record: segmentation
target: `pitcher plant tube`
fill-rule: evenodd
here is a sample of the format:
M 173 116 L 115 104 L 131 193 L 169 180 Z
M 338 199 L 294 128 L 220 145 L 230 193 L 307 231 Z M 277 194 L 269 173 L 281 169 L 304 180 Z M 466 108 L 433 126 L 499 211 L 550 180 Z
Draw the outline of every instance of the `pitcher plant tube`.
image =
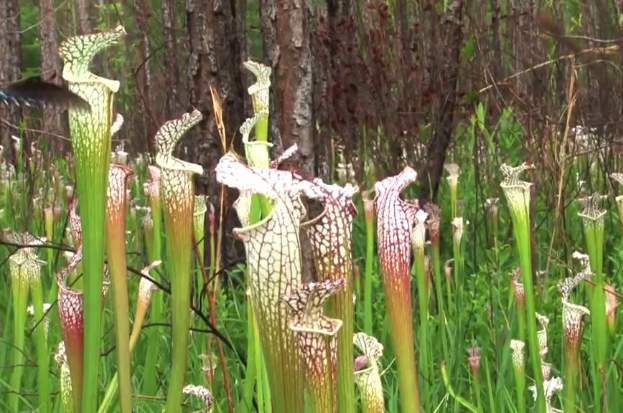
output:
M 578 214 L 582 221 L 587 250 L 590 262 L 590 266 L 594 274 L 594 287 L 589 287 L 588 292 L 590 296 L 591 326 L 593 361 L 592 368 L 595 411 L 601 411 L 602 399 L 605 399 L 607 391 L 605 373 L 608 354 L 608 346 L 609 336 L 607 332 L 606 311 L 604 304 L 606 300 L 604 290 L 605 284 L 604 275 L 602 271 L 603 264 L 605 219 L 606 211 L 601 208 L 601 203 L 606 197 L 594 192 L 594 194 L 578 200 L 581 210 Z
M 161 264 L 161 261 L 155 261 L 141 270 L 142 277 L 139 283 L 134 321 L 129 341 L 129 352 L 132 353 L 140 335 L 142 326 L 151 302 L 153 292 L 157 289 L 156 285 L 149 279 L 149 273 L 152 269 Z M 119 385 L 119 375 L 117 372 L 109 383 L 106 393 L 98 410 L 98 413 L 107 413 Z
M 363 413 L 385 413 L 385 408 L 383 390 L 379 368 L 379 361 L 383 354 L 383 345 L 375 338 L 364 333 L 358 333 L 354 335 L 354 345 L 363 353 L 355 359 L 354 367 L 355 371 L 355 382 L 360 392 L 362 408 Z
M 94 412 L 98 403 L 99 369 L 101 338 L 101 300 L 104 263 L 105 241 L 105 224 L 106 202 L 111 146 L 111 135 L 113 96 L 119 89 L 120 82 L 97 76 L 89 71 L 89 65 L 97 53 L 118 42 L 125 33 L 124 27 L 120 26 L 114 30 L 69 38 L 60 45 L 59 53 L 64 63 L 63 77 L 68 83 L 68 89 L 89 103 L 91 109 L 69 108 L 69 122 L 73 153 L 75 157 L 76 178 L 81 210 L 82 235 L 84 276 L 83 276 L 85 336 L 84 367 L 83 408 L 85 412 Z
M 167 396 L 166 413 L 178 412 L 182 401 L 182 392 L 185 382 L 189 343 L 190 315 L 189 311 L 190 305 L 194 196 L 193 174 L 203 174 L 203 168 L 199 165 L 186 162 L 175 158 L 172 153 L 175 146 L 185 133 L 202 120 L 202 114 L 196 110 L 185 114 L 180 118 L 166 122 L 157 133 L 155 139 L 157 148 L 156 163 L 161 169 L 161 183 L 164 218 L 167 237 L 167 269 L 171 282 L 172 328 L 172 366 Z
M 457 164 L 453 163 L 449 163 L 444 165 L 444 169 L 448 172 L 448 176 L 446 178 L 450 192 L 451 208 L 451 214 L 452 220 L 458 216 L 457 204 L 457 200 L 458 180 L 460 173 L 460 168 Z
M 117 365 L 117 373 L 119 377 L 119 408 L 122 413 L 132 413 L 131 395 L 130 348 L 128 338 L 130 334 L 129 320 L 126 251 L 126 227 L 125 223 L 127 180 L 133 173 L 132 169 L 127 166 L 114 164 L 110 166 L 109 177 L 106 222 L 106 246 L 107 256 L 111 277 L 115 326 Z
M 417 204 L 402 200 L 399 193 L 417 179 L 417 174 L 412 168 L 406 167 L 399 175 L 393 176 L 376 183 L 374 187 L 376 194 L 375 205 L 377 210 L 379 259 L 382 278 L 387 304 L 391 337 L 397 360 L 399 388 L 402 413 L 413 413 L 421 411 L 420 396 L 417 373 L 417 366 L 414 351 L 414 337 L 412 321 L 410 277 L 411 233 L 417 210 Z
M 58 365 L 60 372 L 59 374 L 60 378 L 60 390 L 61 406 L 60 411 L 63 413 L 73 413 L 74 404 L 72 396 L 73 392 L 70 371 L 67 358 L 64 341 L 61 341 L 58 346 L 57 351 L 54 356 L 54 358 Z
M 10 387 L 12 391 L 9 397 L 9 406 L 12 411 L 20 411 L 20 393 L 25 362 L 25 333 L 29 291 L 32 291 L 35 315 L 39 321 L 43 318 L 43 300 L 41 280 L 41 267 L 43 262 L 39 260 L 35 251 L 35 247 L 43 244 L 43 240 L 39 239 L 28 233 L 10 233 L 5 237 L 7 242 L 21 246 L 8 257 L 12 296 L 14 331 L 12 345 L 12 361 L 13 369 L 10 380 Z M 37 355 L 38 361 L 39 397 L 42 411 L 50 411 L 51 407 L 48 371 L 48 364 L 47 349 L 43 323 L 42 322 L 36 332 Z
M 367 335 L 373 335 L 372 297 L 372 281 L 374 266 L 374 253 L 375 243 L 374 239 L 375 231 L 375 224 L 374 220 L 375 216 L 374 200 L 369 198 L 369 194 L 366 190 L 362 195 L 364 207 L 366 228 L 366 255 L 364 281 L 364 297 L 363 301 L 364 309 L 364 330 Z
M 84 370 L 85 332 L 84 303 L 83 292 L 71 287 L 68 283 L 68 278 L 78 267 L 82 260 L 82 250 L 79 250 L 71 259 L 67 266 L 56 275 L 56 279 L 59 286 L 58 293 L 58 301 L 59 313 L 68 363 L 70 371 L 73 392 L 74 410 L 78 412 L 84 411 L 82 402 L 84 382 Z M 108 271 L 103 267 L 103 286 L 98 302 L 100 312 L 103 307 L 109 284 L 108 279 Z
M 303 374 L 302 363 L 295 333 L 289 329 L 287 307 L 281 298 L 301 283 L 301 248 L 299 240 L 300 221 L 305 211 L 300 198 L 301 189 L 298 181 L 291 172 L 246 166 L 231 152 L 222 157 L 216 168 L 216 177 L 218 182 L 240 191 L 240 196 L 234 205 L 240 220 L 245 227 L 234 230 L 234 234 L 244 242 L 248 267 L 249 295 L 257 320 L 270 388 L 273 413 L 303 411 Z M 250 198 L 256 193 L 261 194 L 272 203 L 271 213 L 260 222 L 249 225 Z
M 567 278 L 558 285 L 558 289 L 561 295 L 562 301 L 562 318 L 564 338 L 565 366 L 565 376 L 566 382 L 565 386 L 564 409 L 565 413 L 573 413 L 577 410 L 575 405 L 577 377 L 579 373 L 579 360 L 582 322 L 582 317 L 591 313 L 586 307 L 569 302 L 570 298 L 573 291 L 582 281 L 592 277 L 593 273 L 590 267 L 589 260 L 589 256 L 578 252 L 574 252 L 573 257 L 579 261 L 582 266 L 582 270 L 572 277 Z
M 302 181 L 305 195 L 309 198 L 316 199 L 324 205 L 324 211 L 318 216 L 307 222 L 303 223 L 302 227 L 308 235 L 312 248 L 316 265 L 316 273 L 319 280 L 344 280 L 344 288 L 337 290 L 334 296 L 328 300 L 327 315 L 343 321 L 342 326 L 337 335 L 337 355 L 338 411 L 343 413 L 354 412 L 355 405 L 354 384 L 354 378 L 352 366 L 353 354 L 354 313 L 353 306 L 353 268 L 351 251 L 352 223 L 358 211 L 351 200 L 358 188 L 349 184 L 344 186 L 334 185 L 326 185 L 321 179 L 315 179 L 310 182 Z
M 202 386 L 194 385 L 190 384 L 183 387 L 183 393 L 189 395 L 199 398 L 202 402 L 204 404 L 203 409 L 197 411 L 194 413 L 212 413 L 214 404 L 214 398 L 211 393 L 208 389 Z
M 161 175 L 160 168 L 151 164 L 148 169 L 151 180 L 144 185 L 144 192 L 150 203 L 150 207 L 151 215 L 148 220 L 147 224 L 151 223 L 151 232 L 149 232 L 150 226 L 144 225 L 148 258 L 150 262 L 161 260 L 162 242 L 162 208 L 160 194 L 160 183 Z M 145 359 L 145 372 L 141 390 L 144 394 L 153 395 L 156 393 L 158 386 L 157 375 L 158 357 L 158 353 L 162 339 L 160 333 L 155 329 L 151 329 L 148 333 L 148 341 Z M 163 300 L 162 293 L 158 292 L 153 296 L 150 312 L 150 318 L 153 323 L 162 322 L 165 318 L 163 311 Z M 152 278 L 160 280 L 156 272 L 153 270 L 150 274 Z
M 513 232 L 520 261 L 522 281 L 524 286 L 526 306 L 527 334 L 532 373 L 536 383 L 537 392 L 536 413 L 545 413 L 545 401 L 543 393 L 543 383 L 537 335 L 536 316 L 536 306 L 533 292 L 531 243 L 530 236 L 530 188 L 532 184 L 519 179 L 519 173 L 534 167 L 530 164 L 526 162 L 514 168 L 504 163 L 501 167 L 504 179 L 500 185 L 505 195 L 513 224 Z
M 342 320 L 330 318 L 323 315 L 323 305 L 330 296 L 338 292 L 345 284 L 344 278 L 336 280 L 329 279 L 322 282 L 303 284 L 292 290 L 283 297 L 283 301 L 288 305 L 291 315 L 288 327 L 297 334 L 300 351 L 305 363 L 306 381 L 311 398 L 312 412 L 317 413 L 336 413 L 340 411 L 337 404 L 337 387 L 336 366 L 337 350 L 336 335 L 342 326 Z
M 425 247 L 427 213 L 420 209 L 416 213 L 411 239 L 415 265 L 415 273 L 417 281 L 420 325 L 419 323 L 419 335 L 420 371 L 424 378 L 422 389 L 423 393 L 428 394 L 428 382 L 434 382 L 432 361 L 429 346 L 429 293 L 430 289 L 428 285 L 427 278 Z
M 512 351 L 512 362 L 516 385 L 517 407 L 517 411 L 520 413 L 526 413 L 525 390 L 525 342 L 520 340 L 512 339 L 510 343 L 510 347 Z

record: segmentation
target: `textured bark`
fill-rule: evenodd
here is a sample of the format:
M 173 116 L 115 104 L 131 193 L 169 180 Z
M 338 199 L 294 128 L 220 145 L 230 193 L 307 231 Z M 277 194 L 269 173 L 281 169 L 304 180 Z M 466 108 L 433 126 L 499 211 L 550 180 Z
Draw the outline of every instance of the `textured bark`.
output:
M 179 115 L 183 108 L 182 102 L 185 102 L 180 96 L 181 87 L 180 80 L 179 58 L 176 31 L 176 6 L 174 0 L 162 0 L 162 8 L 163 30 L 165 45 L 165 77 L 168 88 L 168 92 L 166 97 L 165 110 L 166 119 L 171 119 Z
M 40 21 L 39 30 L 41 42 L 41 77 L 46 81 L 56 84 L 62 84 L 62 67 L 60 57 L 58 53 L 58 42 L 57 37 L 58 29 L 55 9 L 54 0 L 39 0 L 40 16 Z M 65 116 L 58 108 L 48 107 L 43 110 L 43 119 L 42 126 L 45 131 L 64 136 L 66 132 L 64 117 Z
M 312 176 L 314 172 L 314 158 L 313 129 L 314 121 L 312 101 L 312 57 L 310 45 L 310 28 L 311 0 L 260 0 L 260 10 L 264 50 L 264 62 L 273 68 L 273 85 L 271 99 L 271 128 L 272 139 L 278 151 L 297 143 L 299 148 L 299 156 L 297 168 L 306 176 Z
M 19 1 L 17 0 L 5 0 L 0 8 L 0 85 L 6 84 L 20 79 L 21 65 L 21 51 Z M 15 105 L 0 105 L 0 118 L 9 122 L 14 125 L 17 125 L 20 115 L 20 109 Z M 11 135 L 18 133 L 0 123 L 0 135 L 4 146 L 8 148 L 13 148 L 10 144 Z
M 446 32 L 445 49 L 448 53 L 442 73 L 441 82 L 441 94 L 440 107 L 436 117 L 433 137 L 428 146 L 428 158 L 424 167 L 421 180 L 420 199 L 422 206 L 427 200 L 436 198 L 445 160 L 446 153 L 452 138 L 454 111 L 456 106 L 459 69 L 463 36 L 462 15 L 465 0 L 453 0 L 449 5 L 444 20 L 444 34 Z
M 498 81 L 502 79 L 504 63 L 503 60 L 503 53 L 504 41 L 502 28 L 501 15 L 502 10 L 501 7 L 501 0 L 494 0 L 492 4 L 493 8 L 491 27 L 493 48 L 492 52 L 493 64 L 493 73 L 494 77 L 493 81 Z
M 153 154 L 154 144 L 153 140 L 158 128 L 151 114 L 153 114 L 152 81 L 152 77 L 150 60 L 150 45 L 148 21 L 151 16 L 151 9 L 146 0 L 134 0 L 134 8 L 136 20 L 140 33 L 140 39 L 138 43 L 140 60 L 137 80 L 139 93 L 142 103 L 145 108 L 143 111 L 143 141 L 148 143 L 149 149 Z M 167 83 L 167 91 L 171 90 L 170 85 Z
M 210 86 L 214 88 L 220 99 L 222 107 L 222 115 L 228 145 L 232 141 L 232 137 L 239 136 L 238 130 L 245 118 L 243 99 L 247 96 L 242 81 L 241 39 L 238 30 L 239 24 L 234 2 L 215 0 L 204 1 L 190 0 L 186 2 L 190 48 L 188 69 L 189 91 L 189 104 L 202 112 L 205 118 L 193 131 L 191 144 L 186 148 L 192 160 L 202 165 L 207 175 L 197 185 L 199 191 L 207 194 L 213 199 L 219 199 L 220 187 L 215 181 L 214 168 L 223 152 L 216 122 L 213 113 Z M 231 229 L 239 225 L 230 203 L 236 198 L 229 196 L 223 202 L 226 209 L 225 214 L 222 260 L 226 264 L 244 255 L 241 244 L 234 244 Z M 241 140 L 236 137 L 233 141 L 233 147 L 238 153 L 242 153 Z M 220 203 L 215 203 L 217 218 L 220 214 Z
M 95 26 L 96 21 L 95 4 L 92 0 L 76 0 L 77 4 L 78 13 L 79 21 L 79 34 L 88 34 L 92 33 Z

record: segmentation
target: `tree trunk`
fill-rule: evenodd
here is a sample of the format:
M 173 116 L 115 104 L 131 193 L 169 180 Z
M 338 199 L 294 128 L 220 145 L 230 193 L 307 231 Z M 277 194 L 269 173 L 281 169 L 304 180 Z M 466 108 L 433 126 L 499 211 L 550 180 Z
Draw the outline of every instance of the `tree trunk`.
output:
M 92 0 L 76 0 L 77 2 L 79 22 L 79 34 L 88 34 L 92 33 L 95 26 L 96 21 L 96 17 L 94 3 Z
M 163 30 L 165 45 L 165 79 L 169 89 L 167 95 L 165 105 L 165 113 L 166 119 L 172 119 L 180 115 L 183 109 L 183 102 L 185 101 L 180 95 L 181 88 L 179 62 L 179 58 L 176 31 L 176 9 L 175 0 L 162 0 Z
M 463 36 L 462 13 L 464 5 L 464 0 L 454 0 L 449 3 L 444 22 L 446 37 L 445 48 L 448 52 L 446 63 L 442 73 L 440 86 L 441 94 L 440 107 L 436 117 L 434 133 L 428 147 L 428 158 L 422 173 L 420 195 L 420 199 L 422 206 L 430 199 L 435 199 L 437 194 L 447 150 L 451 141 L 453 126 L 454 111 L 456 106 L 458 79 Z
M 21 71 L 21 50 L 20 27 L 20 12 L 18 0 L 4 0 L 0 10 L 0 86 L 17 80 L 19 80 Z M 0 118 L 8 122 L 13 125 L 17 125 L 21 112 L 18 106 L 12 104 L 7 106 L 0 104 Z M 18 135 L 18 131 L 1 124 L 0 125 L 1 140 L 7 149 L 12 148 L 11 141 L 11 135 Z
M 157 122 L 154 116 L 152 93 L 152 77 L 150 59 L 150 46 L 148 21 L 151 16 L 151 10 L 145 0 L 134 0 L 134 8 L 137 25 L 141 34 L 139 42 L 140 55 L 139 68 L 137 75 L 137 87 L 140 98 L 144 107 L 143 114 L 143 129 L 144 137 L 143 142 L 148 142 L 148 150 L 153 154 L 155 149 L 154 137 L 158 127 Z M 167 84 L 167 89 L 170 90 L 170 85 Z
M 192 160 L 202 165 L 207 176 L 198 183 L 198 192 L 208 194 L 211 199 L 220 199 L 220 188 L 215 179 L 214 169 L 223 152 L 220 136 L 214 116 L 210 86 L 214 88 L 220 100 L 227 144 L 231 143 L 233 137 L 239 135 L 238 130 L 245 118 L 243 101 L 247 95 L 242 83 L 241 39 L 238 30 L 237 15 L 234 2 L 226 2 L 219 0 L 210 0 L 206 2 L 199 0 L 188 0 L 186 4 L 190 54 L 188 67 L 189 91 L 189 106 L 196 108 L 203 113 L 204 119 L 193 131 L 192 138 L 186 148 Z M 222 258 L 224 266 L 245 255 L 240 243 L 235 243 L 231 229 L 239 225 L 235 213 L 231 205 L 234 199 L 232 192 L 222 201 L 225 209 L 224 213 L 222 253 Z M 243 153 L 240 139 L 233 139 L 233 148 L 239 153 Z M 216 210 L 216 217 L 220 217 L 220 205 L 217 201 L 214 206 Z
M 272 140 L 275 144 L 276 150 L 280 151 L 296 143 L 299 149 L 299 158 L 297 167 L 304 176 L 314 176 L 314 157 L 313 128 L 314 122 L 312 96 L 313 77 L 312 72 L 312 57 L 310 45 L 310 30 L 311 4 L 310 0 L 260 0 L 260 12 L 264 50 L 264 62 L 273 68 L 273 76 L 271 100 L 271 117 L 270 117 Z
M 58 31 L 54 0 L 39 0 L 40 16 L 40 23 L 39 30 L 41 42 L 41 76 L 43 80 L 60 85 L 62 82 L 62 67 L 60 57 L 58 53 L 58 44 L 57 35 Z M 66 131 L 63 119 L 63 113 L 58 108 L 50 107 L 46 107 L 43 111 L 43 116 L 42 127 L 45 131 L 59 135 L 66 136 Z M 53 144 L 59 143 L 53 138 Z M 57 145 L 52 145 L 53 148 Z

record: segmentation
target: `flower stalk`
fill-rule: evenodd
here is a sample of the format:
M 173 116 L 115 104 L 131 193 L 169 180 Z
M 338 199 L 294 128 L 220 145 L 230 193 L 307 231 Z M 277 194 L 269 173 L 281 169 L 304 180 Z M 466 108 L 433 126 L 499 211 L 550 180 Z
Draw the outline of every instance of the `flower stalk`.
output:
M 400 199 L 400 192 L 417 178 L 417 173 L 407 166 L 399 175 L 387 178 L 375 184 L 378 231 L 379 259 L 390 324 L 390 334 L 397 359 L 400 399 L 402 413 L 419 413 L 422 409 L 418 384 L 417 369 L 413 346 L 414 336 L 411 318 L 411 298 L 410 277 L 411 229 L 414 223 L 417 205 Z
M 519 174 L 523 171 L 534 168 L 529 164 L 525 163 L 513 168 L 503 163 L 501 170 L 504 175 L 504 179 L 501 184 L 508 204 L 513 224 L 513 231 L 520 259 L 522 281 L 524 286 L 526 305 L 526 313 L 529 351 L 532 368 L 532 373 L 535 380 L 537 390 L 536 413 L 545 413 L 545 400 L 543 392 L 543 381 L 537 335 L 535 302 L 533 291 L 530 230 L 530 216 L 529 212 L 531 183 L 520 181 Z
M 187 131 L 201 121 L 203 115 L 195 109 L 193 112 L 184 114 L 181 118 L 166 122 L 157 133 L 155 139 L 157 147 L 156 164 L 161 167 L 162 198 L 164 206 L 164 215 L 167 243 L 168 271 L 171 281 L 172 322 L 173 329 L 171 373 L 168 390 L 166 408 L 167 413 L 178 412 L 182 401 L 182 392 L 185 382 L 189 342 L 190 316 L 189 311 L 190 303 L 193 221 L 194 190 L 193 185 L 193 174 L 203 174 L 203 168 L 199 165 L 188 163 L 173 157 L 172 153 L 176 144 Z
M 364 333 L 358 333 L 354 335 L 354 344 L 363 354 L 355 359 L 355 382 L 361 394 L 362 413 L 384 413 L 385 409 L 382 384 L 380 376 L 379 365 L 379 361 L 383 354 L 383 345 L 376 340 L 375 338 Z
M 117 360 L 117 372 L 120 384 L 119 389 L 119 408 L 122 413 L 132 413 L 131 395 L 132 389 L 130 365 L 130 348 L 128 338 L 130 334 L 129 321 L 126 251 L 126 227 L 125 223 L 127 179 L 134 173 L 128 166 L 114 164 L 110 166 L 108 190 L 106 224 L 106 249 L 112 284 Z
M 76 167 L 76 177 L 80 202 L 83 233 L 83 268 L 85 337 L 84 366 L 83 408 L 85 412 L 95 412 L 98 400 L 100 347 L 101 343 L 101 298 L 103 282 L 105 239 L 102 235 L 105 231 L 106 200 L 111 149 L 111 135 L 113 96 L 119 89 L 119 82 L 97 76 L 89 71 L 89 65 L 94 56 L 102 50 L 118 41 L 125 33 L 124 27 L 120 26 L 114 30 L 95 34 L 72 37 L 61 44 L 59 52 L 64 64 L 63 77 L 68 83 L 68 89 L 90 103 L 90 109 L 69 108 L 69 122 Z

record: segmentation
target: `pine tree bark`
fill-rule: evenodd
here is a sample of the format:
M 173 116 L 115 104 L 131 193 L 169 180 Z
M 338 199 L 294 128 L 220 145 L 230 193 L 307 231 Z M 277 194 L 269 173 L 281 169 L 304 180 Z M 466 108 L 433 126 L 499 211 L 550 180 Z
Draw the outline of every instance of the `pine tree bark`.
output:
M 165 77 L 168 88 L 165 105 L 165 115 L 167 119 L 172 119 L 178 116 L 182 112 L 184 99 L 180 95 L 181 91 L 178 46 L 176 32 L 176 9 L 175 0 L 162 0 L 163 33 L 165 44 Z
M 0 8 L 0 86 L 17 80 L 20 78 L 22 60 L 21 55 L 20 22 L 19 0 L 5 0 Z M 14 125 L 18 123 L 21 111 L 16 105 L 0 105 L 0 118 Z M 11 136 L 18 132 L 2 124 L 0 124 L 0 136 L 6 148 L 12 147 L 11 142 Z
M 275 144 L 276 150 L 280 151 L 296 143 L 299 149 L 299 158 L 296 166 L 303 175 L 310 177 L 315 175 L 315 163 L 313 133 L 314 117 L 312 101 L 313 74 L 310 38 L 311 0 L 260 0 L 260 12 L 264 50 L 264 62 L 273 68 L 270 127 L 272 140 Z
M 94 3 L 92 0 L 76 0 L 77 2 L 78 13 L 79 23 L 79 34 L 88 34 L 92 33 L 95 26 L 96 18 Z
M 245 119 L 244 100 L 247 96 L 242 80 L 241 36 L 238 30 L 240 16 L 237 12 L 235 2 L 216 0 L 188 0 L 186 4 L 187 24 L 189 35 L 188 91 L 189 107 L 197 108 L 204 115 L 204 119 L 192 132 L 192 137 L 187 142 L 186 150 L 193 162 L 202 164 L 206 175 L 198 182 L 197 189 L 198 193 L 206 193 L 213 200 L 220 200 L 220 186 L 215 179 L 214 169 L 223 152 L 223 148 L 214 114 L 210 87 L 214 89 L 220 101 L 227 145 L 233 140 L 233 148 L 239 153 L 243 153 L 240 136 L 238 131 Z M 221 230 L 223 235 L 221 259 L 224 266 L 244 256 L 242 245 L 233 239 L 231 229 L 239 225 L 232 203 L 235 198 L 234 193 L 226 192 L 226 198 L 222 200 L 224 221 Z M 214 204 L 216 217 L 220 217 L 220 202 Z
M 428 146 L 428 157 L 421 176 L 420 202 L 423 206 L 427 201 L 436 197 L 445 161 L 446 153 L 452 138 L 454 112 L 456 105 L 462 41 L 463 41 L 463 9 L 465 5 L 465 0 L 454 0 L 449 3 L 448 8 L 444 17 L 445 49 L 448 53 L 445 59 L 445 66 L 442 71 L 440 87 L 442 95 L 435 121 L 434 134 Z
M 151 16 L 151 9 L 145 0 L 134 0 L 134 9 L 137 26 L 140 32 L 139 49 L 140 62 L 137 77 L 137 85 L 140 98 L 145 109 L 143 111 L 143 130 L 144 136 L 143 141 L 148 143 L 149 150 L 153 153 L 155 148 L 155 144 L 153 140 L 158 127 L 153 116 L 152 80 L 152 76 L 150 59 L 151 55 L 148 20 Z
M 61 85 L 62 81 L 62 67 L 60 57 L 58 53 L 58 41 L 57 37 L 58 29 L 54 0 L 39 0 L 40 18 L 39 30 L 41 42 L 41 75 L 42 79 L 48 82 Z M 63 112 L 57 108 L 51 107 L 46 107 L 43 111 L 43 116 L 42 127 L 45 131 L 59 135 L 66 136 L 66 131 L 63 119 Z

